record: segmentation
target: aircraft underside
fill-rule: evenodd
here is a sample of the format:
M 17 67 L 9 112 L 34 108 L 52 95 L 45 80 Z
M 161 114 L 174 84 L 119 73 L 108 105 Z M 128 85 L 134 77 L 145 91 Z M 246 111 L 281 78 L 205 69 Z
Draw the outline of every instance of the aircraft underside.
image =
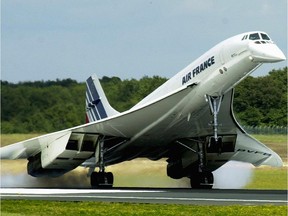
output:
M 213 187 L 214 178 L 212 172 L 227 162 L 234 155 L 237 134 L 218 134 L 218 116 L 220 105 L 222 102 L 223 97 L 213 98 L 208 101 L 210 110 L 213 116 L 210 126 L 210 134 L 195 137 L 179 138 L 172 138 L 170 143 L 160 143 L 161 138 L 159 135 L 159 140 L 151 143 L 147 143 L 143 145 L 143 139 L 141 145 L 129 142 L 129 140 L 119 140 L 119 144 L 113 145 L 111 146 L 118 146 L 117 153 L 109 154 L 109 148 L 101 151 L 101 145 L 105 147 L 105 143 L 114 142 L 113 138 L 103 138 L 99 145 L 100 146 L 99 155 L 99 172 L 91 172 L 91 183 L 92 187 L 111 187 L 113 184 L 113 173 L 105 173 L 105 165 L 118 163 L 124 160 L 131 160 L 138 157 L 146 157 L 152 160 L 157 160 L 161 158 L 167 158 L 167 176 L 176 179 L 186 177 L 190 178 L 191 186 L 193 188 L 205 188 L 209 189 Z M 227 100 L 230 101 L 232 93 Z M 104 157 L 105 151 L 106 153 L 105 160 Z M 218 102 L 213 103 L 213 100 Z M 146 148 L 142 146 L 147 146 Z
M 116 145 L 118 149 L 115 154 L 109 154 L 109 149 L 104 159 L 104 155 L 101 156 L 101 150 L 98 164 L 100 168 L 99 172 L 91 174 L 91 183 L 92 187 L 111 187 L 113 184 L 113 177 L 112 173 L 105 173 L 105 165 L 118 163 L 127 160 L 131 160 L 138 157 L 145 157 L 153 160 L 157 160 L 161 158 L 167 158 L 167 176 L 176 179 L 186 177 L 190 178 L 191 188 L 211 189 L 213 187 L 214 179 L 212 172 L 223 165 L 230 160 L 235 160 L 249 162 L 255 165 L 266 163 L 275 166 L 281 166 L 282 162 L 278 155 L 262 144 L 245 133 L 236 121 L 233 114 L 231 105 L 233 100 L 233 91 L 229 91 L 224 97 L 212 97 L 208 100 L 207 109 L 197 113 L 197 115 L 201 122 L 193 121 L 188 124 L 192 127 L 187 127 L 187 123 L 179 123 L 178 127 L 186 134 L 189 129 L 196 136 L 186 137 L 174 137 L 171 135 L 171 142 L 161 143 L 161 136 L 159 132 L 158 140 L 149 139 L 151 142 L 144 143 L 145 139 L 140 143 L 129 143 L 129 140 L 120 140 L 118 146 Z M 197 126 L 199 130 L 191 130 Z M 166 141 L 168 134 L 174 133 L 166 133 Z M 222 109 L 219 108 L 222 103 Z M 193 116 L 189 118 L 193 119 Z
M 90 133 L 81 133 L 81 131 L 75 131 L 67 133 L 63 133 L 54 145 L 61 149 L 56 156 L 52 148 L 45 149 L 40 153 L 32 157 L 28 158 L 28 173 L 33 176 L 37 177 L 46 176 L 52 176 L 57 177 L 75 168 L 80 165 L 89 168 L 89 174 L 92 188 L 108 188 L 113 186 L 114 179 L 113 174 L 109 172 L 105 172 L 105 167 L 111 165 L 141 157 L 157 160 L 163 158 L 167 158 L 167 175 L 174 179 L 179 179 L 185 177 L 190 178 L 192 188 L 212 188 L 214 180 L 212 172 L 230 160 L 236 160 L 249 162 L 255 164 L 260 164 L 271 156 L 263 146 L 256 141 L 250 138 L 239 126 L 234 118 L 231 106 L 233 98 L 233 91 L 229 91 L 224 97 L 212 97 L 208 99 L 205 107 L 188 117 L 180 118 L 176 119 L 175 115 L 169 116 L 157 125 L 162 130 L 157 130 L 152 127 L 147 130 L 141 135 L 139 139 L 113 136 L 104 136 L 100 134 Z M 168 127 L 170 122 L 173 122 L 173 127 Z M 244 143 L 249 143 L 251 146 L 246 147 Z M 183 138 L 183 134 L 190 135 Z M 179 129 L 174 133 L 175 128 Z M 249 157 L 252 153 L 254 157 Z M 45 158 L 46 155 L 50 157 Z

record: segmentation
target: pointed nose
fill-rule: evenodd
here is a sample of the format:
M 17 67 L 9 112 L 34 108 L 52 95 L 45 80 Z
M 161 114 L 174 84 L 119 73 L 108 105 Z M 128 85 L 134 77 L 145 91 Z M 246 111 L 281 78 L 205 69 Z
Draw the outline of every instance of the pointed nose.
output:
M 286 58 L 284 54 L 277 46 L 277 45 L 274 44 L 273 48 L 272 46 L 270 50 L 269 47 L 264 54 L 268 57 L 267 58 L 271 59 L 271 61 L 276 62 L 278 62 L 286 60 Z
M 264 44 L 260 43 L 260 41 L 256 41 L 258 42 L 251 42 L 253 43 L 249 44 L 249 47 L 253 61 L 262 62 L 270 62 L 270 63 L 283 61 L 287 59 L 286 58 L 282 51 L 278 48 L 276 44 L 272 43 L 268 43 Z

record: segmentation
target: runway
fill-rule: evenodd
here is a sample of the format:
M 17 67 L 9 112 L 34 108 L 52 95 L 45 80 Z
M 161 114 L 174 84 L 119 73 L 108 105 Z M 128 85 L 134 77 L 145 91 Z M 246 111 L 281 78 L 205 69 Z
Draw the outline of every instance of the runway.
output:
M 1 195 L 1 199 L 51 200 L 58 201 L 90 201 L 113 202 L 145 203 L 185 204 L 204 205 L 287 205 L 287 191 L 255 190 L 202 190 L 180 189 L 146 189 L 142 188 L 132 189 L 117 188 L 105 190 L 87 189 L 52 189 L 10 188 L 0 188 Z

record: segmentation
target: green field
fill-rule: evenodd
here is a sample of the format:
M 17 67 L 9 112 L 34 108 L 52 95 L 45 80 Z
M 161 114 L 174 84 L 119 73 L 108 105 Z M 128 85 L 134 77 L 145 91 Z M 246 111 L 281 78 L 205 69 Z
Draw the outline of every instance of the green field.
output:
M 287 216 L 287 206 L 272 206 L 268 205 L 264 206 L 242 206 L 238 205 L 230 206 L 207 206 L 185 205 L 148 204 L 113 203 L 93 202 L 65 202 L 43 201 L 33 201 L 1 200 L 1 216 L 14 216 L 18 215 L 29 216 L 55 216 L 59 215 L 64 216 L 79 215 L 83 216 L 87 215 L 108 216 L 132 215 L 137 216 L 145 216 L 147 215 L 152 216 L 173 215 L 186 216 L 190 215 L 197 216 L 201 215 L 218 216 L 247 216 L 251 215 L 256 216 L 264 216 L 268 215 L 283 216 Z
M 266 167 L 264 168 L 257 168 L 255 169 L 253 178 L 252 182 L 245 186 L 246 189 L 262 189 L 283 190 L 287 190 L 287 167 L 279 168 L 270 168 Z
M 254 137 L 266 145 L 277 153 L 278 153 L 284 162 L 287 162 L 287 155 L 288 151 L 287 140 L 287 135 L 253 135 L 253 137 Z

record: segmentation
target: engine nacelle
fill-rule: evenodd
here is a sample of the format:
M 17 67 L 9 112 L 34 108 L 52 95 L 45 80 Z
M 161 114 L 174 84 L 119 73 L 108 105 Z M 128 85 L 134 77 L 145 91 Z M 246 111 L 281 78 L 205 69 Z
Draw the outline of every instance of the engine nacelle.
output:
M 67 132 L 60 133 L 51 140 L 47 140 L 47 145 L 43 146 L 41 152 L 40 152 L 34 156 L 29 158 L 27 168 L 28 174 L 35 177 L 41 177 L 45 176 L 54 177 L 58 177 L 82 164 L 86 160 L 93 156 L 95 152 L 98 136 L 99 135 L 88 134 L 78 134 L 69 132 L 65 131 Z
M 41 153 L 40 153 L 36 155 L 36 156 L 28 158 L 27 170 L 28 174 L 34 177 L 43 177 L 47 176 L 52 177 L 57 177 L 62 175 L 69 171 L 70 170 L 56 169 L 46 169 L 42 168 L 41 157 Z
M 168 163 L 167 168 L 167 176 L 168 176 L 174 179 L 179 179 L 185 176 L 183 174 L 183 170 L 182 161 L 180 160 L 177 161 Z

